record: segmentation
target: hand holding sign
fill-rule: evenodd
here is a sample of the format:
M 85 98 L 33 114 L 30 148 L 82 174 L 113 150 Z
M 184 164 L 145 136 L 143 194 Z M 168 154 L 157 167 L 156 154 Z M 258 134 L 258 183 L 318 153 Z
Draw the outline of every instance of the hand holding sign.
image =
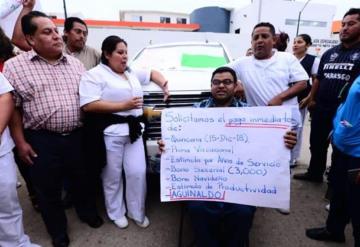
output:
M 208 108 L 166 109 L 162 115 L 162 136 L 166 146 L 160 145 L 165 151 L 162 156 L 161 165 L 161 201 L 196 200 L 223 201 L 250 205 L 280 208 L 288 208 L 290 191 L 289 163 L 290 155 L 289 150 L 285 147 L 283 139 L 286 132 L 293 126 L 292 107 L 280 106 L 282 107 L 222 108 Z M 296 137 L 290 131 L 285 138 L 287 146 L 292 147 L 296 142 Z

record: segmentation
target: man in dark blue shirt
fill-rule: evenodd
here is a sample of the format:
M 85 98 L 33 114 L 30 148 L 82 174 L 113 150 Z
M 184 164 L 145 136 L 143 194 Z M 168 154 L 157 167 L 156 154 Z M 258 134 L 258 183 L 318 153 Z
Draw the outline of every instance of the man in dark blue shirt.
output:
M 342 21 L 342 27 L 340 31 L 340 44 L 325 52 L 321 59 L 317 78 L 313 83 L 312 89 L 310 93 L 310 101 L 315 100 L 315 106 L 312 117 L 310 139 L 310 145 L 311 157 L 307 173 L 295 174 L 293 178 L 314 182 L 323 182 L 323 174 L 326 168 L 327 155 L 327 151 L 330 141 L 329 135 L 333 127 L 332 122 L 339 104 L 345 100 L 349 89 L 354 80 L 360 73 L 360 9 L 353 8 L 346 13 Z
M 331 170 L 329 177 L 333 191 L 330 203 L 330 210 L 325 227 L 307 229 L 306 234 L 309 238 L 317 240 L 341 242 L 345 241 L 344 231 L 346 226 L 350 219 L 353 227 L 353 234 L 355 241 L 355 247 L 360 247 L 360 109 L 360 75 L 350 88 L 349 94 L 345 103 L 340 106 L 334 119 L 334 130 L 332 140 L 332 145 L 333 149 Z

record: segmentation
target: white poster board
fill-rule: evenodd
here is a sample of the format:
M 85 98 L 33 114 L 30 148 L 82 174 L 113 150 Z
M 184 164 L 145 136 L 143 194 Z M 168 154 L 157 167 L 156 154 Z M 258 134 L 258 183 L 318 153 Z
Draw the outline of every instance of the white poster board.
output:
M 208 108 L 175 108 L 167 109 L 162 112 L 161 124 L 162 128 L 162 138 L 165 143 L 165 150 L 161 158 L 161 201 L 199 200 L 228 202 L 258 206 L 280 208 L 289 208 L 290 198 L 290 173 L 289 168 L 290 150 L 286 148 L 283 139 L 285 132 L 295 125 L 292 115 L 292 107 L 286 106 L 278 107 Z

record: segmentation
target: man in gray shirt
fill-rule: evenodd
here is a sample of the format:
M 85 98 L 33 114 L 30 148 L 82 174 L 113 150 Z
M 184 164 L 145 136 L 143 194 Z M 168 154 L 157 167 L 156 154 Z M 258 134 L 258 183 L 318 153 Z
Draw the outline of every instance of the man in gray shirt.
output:
M 88 29 L 86 23 L 82 19 L 75 17 L 70 17 L 65 20 L 64 27 L 64 33 L 63 37 L 65 44 L 65 52 L 70 55 L 74 56 L 82 62 L 87 70 L 91 69 L 100 63 L 100 56 L 101 56 L 99 52 L 93 48 L 86 45 L 87 38 L 88 34 Z

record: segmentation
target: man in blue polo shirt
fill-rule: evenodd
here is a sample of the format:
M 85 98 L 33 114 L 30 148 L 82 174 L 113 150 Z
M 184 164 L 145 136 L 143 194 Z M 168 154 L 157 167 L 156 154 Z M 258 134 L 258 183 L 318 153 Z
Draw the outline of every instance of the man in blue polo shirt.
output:
M 353 227 L 353 233 L 355 241 L 355 247 L 360 247 L 360 155 L 360 75 L 350 88 L 346 102 L 339 107 L 334 122 L 334 129 L 332 141 L 333 150 L 331 171 L 329 175 L 329 179 L 332 185 L 333 193 L 330 203 L 330 210 L 325 227 L 308 229 L 305 234 L 310 238 L 317 240 L 341 242 L 345 242 L 344 230 L 347 223 L 351 220 Z

